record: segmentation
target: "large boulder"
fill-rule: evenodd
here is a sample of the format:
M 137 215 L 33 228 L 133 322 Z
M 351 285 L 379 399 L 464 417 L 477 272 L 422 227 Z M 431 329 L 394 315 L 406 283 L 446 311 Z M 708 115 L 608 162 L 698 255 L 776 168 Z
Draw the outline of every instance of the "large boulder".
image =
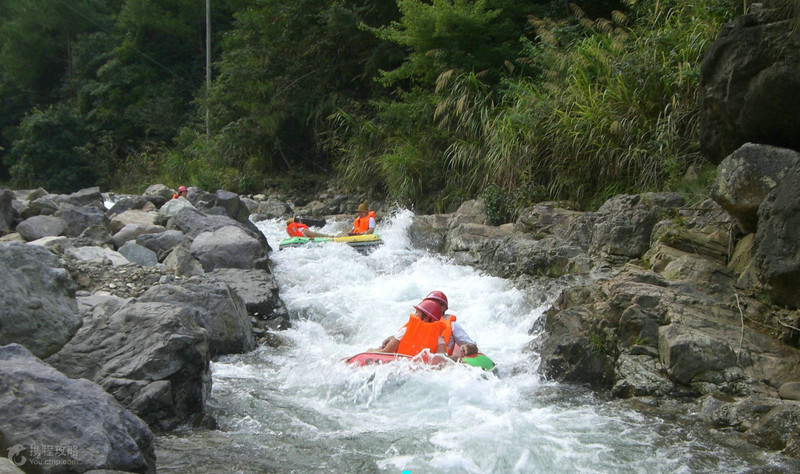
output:
M 247 352 L 255 348 L 255 343 L 250 322 L 245 305 L 241 298 L 224 283 L 209 280 L 193 279 L 180 285 L 155 285 L 137 299 L 141 302 L 155 302 L 171 304 L 186 309 L 200 326 L 207 330 L 209 348 L 211 356 Z
M 415 216 L 408 231 L 409 240 L 412 246 L 435 252 L 439 252 L 444 251 L 445 237 L 449 228 L 449 223 L 450 217 L 446 215 L 423 215 L 421 216 Z
M 69 273 L 59 262 L 57 257 L 43 247 L 16 243 L 0 243 L 0 272 L 3 276 L 0 283 L 0 345 L 15 343 L 24 345 L 38 357 L 46 357 L 62 348 L 76 332 L 81 325 L 81 319 L 77 310 L 74 285 Z
M 771 294 L 777 303 L 795 308 L 800 307 L 800 229 L 800 164 L 796 164 L 789 172 L 786 177 L 768 196 L 759 209 L 759 223 L 755 241 L 758 247 L 755 258 L 755 266 L 760 280 L 769 285 Z
M 162 184 L 154 184 L 149 186 L 144 192 L 142 196 L 143 197 L 151 202 L 157 207 L 159 208 L 171 199 L 174 193 L 174 191 Z
M 158 216 L 157 212 L 140 210 L 128 210 L 114 216 L 110 221 L 110 230 L 114 235 L 127 225 L 134 224 L 134 225 L 153 226 Z
M 700 70 L 700 140 L 702 152 L 714 163 L 718 163 L 746 142 L 760 143 L 800 150 L 800 96 L 797 92 L 800 88 L 800 39 L 791 20 L 772 22 L 754 14 L 740 16 L 723 28 L 718 39 L 707 48 Z
M 179 198 L 169 200 L 165 204 L 160 207 L 155 223 L 162 225 L 166 225 L 170 219 L 176 216 L 180 210 L 187 207 L 194 208 L 191 202 L 180 196 Z
M 236 193 L 223 190 L 218 190 L 216 193 L 216 206 L 223 208 L 228 216 L 241 223 L 245 223 L 249 220 L 250 211 L 248 207 L 240 198 Z
M 265 201 L 260 203 L 255 213 L 267 219 L 278 218 L 290 214 L 292 211 L 290 206 L 286 202 L 271 196 Z
M 129 262 L 146 267 L 154 266 L 158 264 L 157 256 L 155 252 L 133 242 L 128 242 L 118 249 L 119 253 L 125 257 Z
M 98 385 L 83 379 L 71 379 L 44 363 L 20 345 L 12 344 L 0 347 L 0 413 L 0 439 L 11 455 L 12 448 L 15 454 L 12 460 L 26 469 L 33 469 L 37 472 L 83 472 L 96 469 L 141 472 L 156 472 L 152 434 L 144 422 L 124 408 Z M 41 446 L 55 446 L 63 449 L 42 451 Z
M 71 378 L 85 378 L 98 384 L 111 394 L 122 404 L 147 422 L 155 430 L 170 430 L 181 424 L 202 419 L 205 402 L 210 392 L 211 384 L 209 364 L 210 358 L 206 331 L 197 324 L 191 309 L 177 304 L 130 301 L 111 314 L 115 306 L 106 307 L 94 306 L 92 311 L 83 314 L 83 326 L 61 350 L 47 359 L 49 363 Z
M 113 235 L 112 240 L 116 248 L 120 248 L 126 243 L 135 239 L 141 235 L 148 234 L 162 233 L 166 230 L 163 226 L 140 224 L 128 224 Z
M 186 242 L 186 236 L 180 230 L 166 230 L 168 231 L 156 233 L 147 233 L 139 235 L 135 238 L 136 243 L 145 247 L 151 250 L 157 254 L 159 261 L 163 261 L 166 256 L 173 248 Z
M 190 247 L 191 254 L 202 264 L 205 271 L 210 271 L 216 268 L 268 268 L 268 262 L 266 253 L 261 243 L 239 227 L 233 226 L 226 226 L 215 230 L 201 233 L 195 238 Z
M 88 227 L 99 227 L 109 234 L 110 226 L 110 222 L 104 211 L 96 207 L 90 206 L 81 207 L 67 206 L 60 209 L 55 215 L 63 220 L 66 225 L 65 235 L 69 237 L 79 237 Z
M 89 188 L 83 189 L 69 195 L 59 195 L 57 200 L 61 205 L 65 204 L 69 206 L 80 207 L 93 207 L 100 210 L 105 211 L 104 199 L 98 187 Z
M 112 207 L 107 210 L 107 215 L 111 218 L 116 215 L 121 214 L 129 210 L 151 210 L 156 208 L 148 199 L 143 196 L 129 195 L 131 196 L 126 196 L 118 197 L 112 206 Z
M 759 207 L 769 193 L 782 181 L 789 170 L 800 161 L 800 153 L 792 150 L 765 145 L 747 143 L 723 160 L 717 168 L 717 175 L 711 190 L 711 197 L 735 218 L 740 228 L 746 233 L 756 232 Z
M 163 260 L 165 267 L 169 270 L 174 272 L 178 275 L 185 276 L 198 276 L 203 275 L 205 271 L 199 261 L 195 259 L 189 250 L 181 244 L 173 248 L 166 256 Z
M 259 321 L 263 321 L 265 326 L 274 329 L 284 329 L 290 326 L 288 311 L 280 297 L 277 283 L 273 275 L 268 270 L 222 268 L 211 271 L 210 276 L 219 279 L 231 288 L 241 297 L 245 304 L 248 313 Z
M 16 213 L 12 203 L 15 197 L 14 193 L 6 188 L 0 188 L 0 236 L 11 232 L 12 226 Z
M 22 235 L 28 241 L 37 240 L 44 237 L 59 236 L 63 234 L 66 230 L 66 223 L 59 217 L 39 215 L 31 217 L 21 222 L 17 226 L 16 231 Z
M 65 251 L 66 254 L 78 260 L 85 261 L 107 261 L 114 266 L 125 265 L 130 263 L 125 257 L 118 252 L 105 247 L 91 246 L 86 246 L 84 247 L 80 247 L 70 248 Z

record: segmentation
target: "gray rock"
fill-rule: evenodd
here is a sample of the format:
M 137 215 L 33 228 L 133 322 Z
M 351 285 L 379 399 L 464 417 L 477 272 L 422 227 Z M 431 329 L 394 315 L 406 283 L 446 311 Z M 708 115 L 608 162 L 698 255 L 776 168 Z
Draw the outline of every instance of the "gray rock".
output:
M 142 234 L 136 237 L 136 243 L 145 247 L 153 251 L 157 254 L 159 261 L 163 261 L 169 251 L 178 246 L 186 242 L 186 237 L 181 231 L 175 230 L 166 230 L 168 231 L 157 233 L 148 233 Z
M 25 219 L 39 215 L 53 215 L 59 208 L 59 200 L 58 202 L 59 195 L 47 194 L 36 199 L 30 202 L 20 214 L 20 218 Z
M 9 448 L 19 445 L 27 448 L 14 458 L 19 462 L 26 458 L 23 468 L 38 467 L 43 472 L 82 472 L 93 469 L 105 469 L 154 473 L 156 469 L 152 435 L 146 424 L 123 407 L 99 386 L 84 379 L 71 380 L 40 360 L 20 345 L 13 344 L 0 347 L 0 410 L 4 414 L 0 419 L 0 437 Z M 71 449 L 54 454 L 38 452 L 32 448 L 40 445 L 67 446 Z
M 47 192 L 47 191 L 40 187 L 40 188 L 25 190 L 14 190 L 15 198 L 21 201 L 33 201 L 50 193 Z
M 280 297 L 277 283 L 273 275 L 266 270 L 222 268 L 213 270 L 209 276 L 219 279 L 231 288 L 242 298 L 249 314 L 259 320 L 268 322 L 267 326 L 273 329 L 284 329 L 290 326 L 288 310 Z
M 80 235 L 72 239 L 73 244 L 77 247 L 88 246 L 96 246 L 111 247 L 113 244 L 113 240 L 111 235 L 105 225 L 91 225 L 82 231 Z
M 723 28 L 717 40 L 707 48 L 700 72 L 700 142 L 703 153 L 714 163 L 718 163 L 744 143 L 749 142 L 778 146 L 800 150 L 800 119 L 796 111 L 800 109 L 800 77 L 797 73 L 800 62 L 800 35 L 792 34 L 792 21 L 766 22 L 751 13 L 737 18 Z
M 779 391 L 779 396 L 783 399 L 791 400 L 800 401 L 800 382 L 788 382 L 780 386 Z
M 12 204 L 12 200 L 15 198 L 14 193 L 6 188 L 0 188 L 0 236 L 11 232 L 14 219 L 17 213 Z
M 260 203 L 252 199 L 245 197 L 240 197 L 241 202 L 245 205 L 250 213 L 257 211 L 259 204 Z
M 142 196 L 151 202 L 157 207 L 159 208 L 171 199 L 174 193 L 174 191 L 162 184 L 153 184 L 146 189 Z
M 24 243 L 26 242 L 24 238 L 18 233 L 14 232 L 14 233 L 7 234 L 1 237 L 0 238 L 0 242 L 19 242 Z
M 285 202 L 271 196 L 265 201 L 260 203 L 257 210 L 255 212 L 260 215 L 265 217 L 266 219 L 270 219 L 282 217 L 292 213 L 291 207 Z
M 639 258 L 649 249 L 650 239 L 653 227 L 658 220 L 658 216 L 648 203 L 642 202 L 641 195 L 620 195 L 607 200 L 596 213 L 597 220 L 592 231 L 590 249 L 594 252 L 602 252 L 614 256 L 619 256 L 629 258 Z
M 800 244 L 800 164 L 796 164 L 790 171 L 785 178 L 768 196 L 759 208 L 759 222 L 756 243 L 758 247 L 755 258 L 755 264 L 759 279 L 770 287 L 770 294 L 777 303 L 795 308 L 800 307 Z
M 305 206 L 306 211 L 312 216 L 317 217 L 329 215 L 333 213 L 332 209 L 321 201 L 316 201 L 316 200 L 309 203 Z
M 481 199 L 465 201 L 455 212 L 450 223 L 451 228 L 464 224 L 474 224 L 485 225 L 489 223 L 485 210 L 485 202 Z M 352 212 L 355 212 L 354 208 Z
M 161 233 L 167 230 L 163 226 L 135 224 L 127 224 L 112 237 L 112 240 L 116 248 L 119 248 L 128 242 L 136 239 L 143 234 L 152 234 Z
M 163 262 L 166 268 L 182 276 L 196 276 L 203 275 L 205 272 L 202 265 L 194 258 L 189 250 L 182 246 L 177 246 L 166 257 Z
M 115 215 L 119 215 L 129 210 L 142 210 L 150 204 L 153 204 L 148 199 L 142 196 L 131 195 L 129 196 L 118 197 L 110 209 L 106 212 L 110 219 Z
M 250 210 L 246 204 L 242 202 L 239 196 L 235 193 L 223 190 L 218 190 L 216 193 L 216 206 L 223 208 L 228 216 L 237 221 L 243 223 L 247 222 L 250 214 Z
M 710 416 L 710 421 L 715 427 L 724 428 L 732 428 L 740 432 L 744 432 L 751 428 L 755 423 L 779 404 L 779 400 L 772 398 L 767 398 L 757 395 L 752 395 L 745 398 L 728 402 L 714 408 Z M 713 394 L 718 397 L 721 394 Z
M 70 206 L 61 208 L 55 215 L 63 220 L 66 225 L 65 235 L 69 237 L 78 237 L 86 229 L 92 226 L 98 226 L 104 229 L 108 234 L 110 222 L 104 211 L 94 207 L 79 207 Z
M 46 359 L 49 363 L 71 378 L 85 378 L 98 384 L 111 394 L 123 405 L 147 422 L 155 430 L 170 430 L 181 424 L 200 420 L 211 385 L 207 333 L 196 322 L 190 309 L 174 304 L 130 301 L 111 315 L 99 310 L 84 314 L 82 327 L 62 350 Z
M 425 215 L 421 216 L 415 216 L 408 231 L 409 239 L 412 246 L 434 252 L 440 252 L 444 250 L 445 237 L 449 226 L 449 216 L 443 215 Z
M 252 326 L 244 303 L 241 298 L 224 283 L 218 281 L 194 279 L 180 285 L 155 285 L 137 299 L 141 302 L 155 302 L 172 304 L 186 309 L 200 326 L 207 330 L 208 343 L 211 356 L 248 352 L 256 347 L 252 332 Z
M 125 257 L 129 262 L 144 266 L 155 266 L 158 262 L 156 253 L 144 247 L 133 242 L 128 242 L 119 249 L 119 253 Z
M 202 233 L 195 238 L 191 245 L 190 250 L 192 254 L 202 265 L 205 271 L 210 271 L 216 268 L 267 268 L 267 257 L 263 247 L 259 241 L 249 235 L 239 227 L 227 226 L 216 230 Z
M 0 345 L 15 343 L 22 344 L 39 357 L 46 357 L 60 349 L 76 332 L 81 324 L 74 296 L 75 288 L 69 273 L 52 253 L 42 247 L 16 243 L 0 243 L 0 274 L 4 275 L 0 282 Z
M 52 216 L 45 216 L 41 215 L 31 217 L 21 222 L 17 226 L 16 231 L 22 235 L 27 241 L 31 241 L 40 239 L 44 237 L 59 236 L 63 234 L 66 230 L 66 224 L 61 218 Z
M 24 474 L 24 472 L 16 466 L 12 460 L 4 457 L 0 457 L 0 474 Z M 17 462 L 21 462 L 24 457 L 26 461 L 28 460 L 24 456 L 24 451 L 20 451 L 14 458 Z
M 782 450 L 794 440 L 796 441 L 800 434 L 797 428 L 800 423 L 800 403 L 793 401 L 785 401 L 772 409 L 750 428 L 745 434 L 745 439 L 753 443 L 766 449 L 775 450 Z
M 73 247 L 72 242 L 66 237 L 59 236 L 55 237 L 44 237 L 28 243 L 31 245 L 35 245 L 44 247 L 58 254 L 63 254 L 68 249 Z
M 741 229 L 746 233 L 755 232 L 757 228 L 759 207 L 769 193 L 782 181 L 789 170 L 800 161 L 800 153 L 789 149 L 746 143 L 722 161 L 718 167 L 717 174 L 711 190 L 711 197 L 735 218 Z
M 98 187 L 89 188 L 83 189 L 69 195 L 60 195 L 58 201 L 61 205 L 65 204 L 69 206 L 80 207 L 92 207 L 105 212 L 104 198 Z
M 146 226 L 153 226 L 159 214 L 153 211 L 136 210 L 129 210 L 116 215 L 110 220 L 110 229 L 112 234 L 116 234 L 127 225 L 132 224 Z
M 158 211 L 158 216 L 154 223 L 161 225 L 165 225 L 169 220 L 177 215 L 179 211 L 185 208 L 194 208 L 191 202 L 182 197 L 177 197 L 179 198 L 169 200 L 164 204 L 161 207 Z
M 130 263 L 124 256 L 117 252 L 104 247 L 86 246 L 67 249 L 65 253 L 73 257 L 78 260 L 85 261 L 102 260 L 108 260 L 112 265 L 117 266 L 128 264 Z
M 676 392 L 674 385 L 660 373 L 660 367 L 656 359 L 648 356 L 623 354 L 616 361 L 616 382 L 612 390 L 613 394 L 618 397 L 627 398 L 638 396 L 663 396 Z

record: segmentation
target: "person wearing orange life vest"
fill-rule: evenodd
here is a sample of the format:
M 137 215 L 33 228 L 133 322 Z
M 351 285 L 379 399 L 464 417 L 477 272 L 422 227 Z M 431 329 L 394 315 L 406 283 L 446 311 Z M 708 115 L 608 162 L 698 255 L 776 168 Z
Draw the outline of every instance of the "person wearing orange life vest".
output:
M 446 352 L 448 356 L 456 360 L 471 355 L 477 354 L 479 351 L 477 344 L 472 340 L 460 324 L 456 320 L 456 315 L 445 313 L 448 308 L 448 300 L 445 294 L 440 291 L 436 290 L 429 293 L 424 300 L 431 300 L 437 302 L 441 307 L 443 315 L 443 320 L 451 322 L 449 326 L 450 330 L 445 332 L 443 336 L 446 346 Z M 455 353 L 456 343 L 458 346 L 458 353 Z
M 442 320 L 441 306 L 434 300 L 424 300 L 414 307 L 417 311 L 410 315 L 407 323 L 402 327 L 379 348 L 369 350 L 370 352 L 393 353 L 415 356 L 425 350 L 432 353 L 445 354 L 446 347 L 443 335 L 449 328 L 449 324 Z
M 310 238 L 321 237 L 330 237 L 330 236 L 323 234 L 311 231 L 307 225 L 299 221 L 296 217 L 292 217 L 286 221 L 287 226 L 286 229 L 287 232 L 290 237 L 306 237 Z
M 178 187 L 177 193 L 173 194 L 173 199 L 177 199 L 179 197 L 187 198 L 188 190 L 184 185 Z
M 360 203 L 356 210 L 357 216 L 353 224 L 353 228 L 348 233 L 349 236 L 355 235 L 370 234 L 374 233 L 375 227 L 375 211 L 369 211 L 365 203 Z

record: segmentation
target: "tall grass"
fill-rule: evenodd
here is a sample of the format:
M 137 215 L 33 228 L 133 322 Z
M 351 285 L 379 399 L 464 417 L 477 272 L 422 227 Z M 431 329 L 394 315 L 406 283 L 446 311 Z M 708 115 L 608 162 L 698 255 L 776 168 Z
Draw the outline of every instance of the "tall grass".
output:
M 610 18 L 590 19 L 574 4 L 570 20 L 530 19 L 536 35 L 523 42 L 523 52 L 516 64 L 506 63 L 504 81 L 493 87 L 482 81 L 483 72 L 450 70 L 439 75 L 435 90 L 416 90 L 393 103 L 383 103 L 372 120 L 339 114 L 340 171 L 349 182 L 370 181 L 392 196 L 401 196 L 423 207 L 447 207 L 451 201 L 479 195 L 492 184 L 515 196 L 515 205 L 522 206 L 535 199 L 569 199 L 591 208 L 616 193 L 664 189 L 677 182 L 689 166 L 700 161 L 698 138 L 698 76 L 703 54 L 724 23 L 740 12 L 743 5 L 734 0 L 701 0 L 697 2 L 666 0 L 636 2 L 629 0 L 626 12 L 614 11 Z

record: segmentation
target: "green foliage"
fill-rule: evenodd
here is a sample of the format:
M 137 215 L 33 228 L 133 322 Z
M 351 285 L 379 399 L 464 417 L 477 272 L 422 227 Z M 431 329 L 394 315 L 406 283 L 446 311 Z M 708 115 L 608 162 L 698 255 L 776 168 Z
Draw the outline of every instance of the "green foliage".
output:
M 11 164 L 10 169 L 13 185 L 24 187 L 43 186 L 51 192 L 69 192 L 93 185 L 98 177 L 98 173 L 103 171 L 103 163 L 97 163 L 85 147 L 88 137 L 86 125 L 76 110 L 66 105 L 57 105 L 42 111 L 37 110 L 27 115 L 20 124 L 17 138 L 14 142 L 7 159 Z
M 497 186 L 491 185 L 485 189 L 483 196 L 485 203 L 485 212 L 491 224 L 498 225 L 512 221 L 513 216 L 512 211 L 513 203 L 509 192 Z

